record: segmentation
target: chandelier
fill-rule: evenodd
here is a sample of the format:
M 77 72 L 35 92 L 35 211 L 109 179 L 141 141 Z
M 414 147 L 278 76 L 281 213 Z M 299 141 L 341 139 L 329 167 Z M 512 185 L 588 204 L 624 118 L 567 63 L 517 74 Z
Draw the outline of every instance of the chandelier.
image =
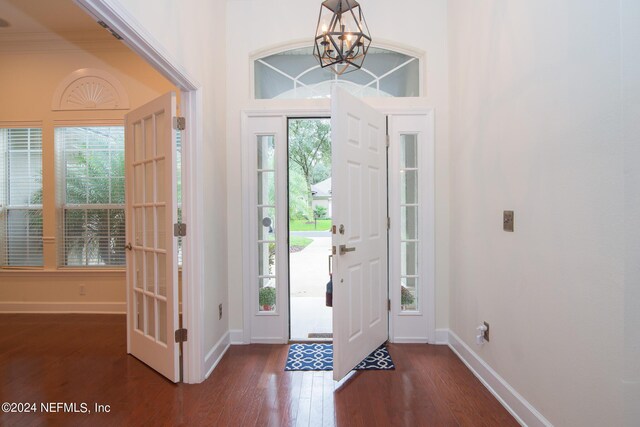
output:
M 354 0 L 326 0 L 321 5 L 314 41 L 314 55 L 319 61 L 322 68 L 328 67 L 338 76 L 361 68 L 372 40 L 359 3 Z

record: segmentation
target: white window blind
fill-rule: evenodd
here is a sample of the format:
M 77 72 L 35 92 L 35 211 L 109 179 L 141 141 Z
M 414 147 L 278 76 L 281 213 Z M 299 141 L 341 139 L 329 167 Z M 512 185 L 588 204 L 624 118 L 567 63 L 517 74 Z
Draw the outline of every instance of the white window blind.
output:
M 42 131 L 38 128 L 13 128 L 11 129 L 0 129 L 0 266 L 4 267 L 17 266 L 43 266 L 42 210 Z
M 125 216 L 124 205 L 125 201 L 124 184 L 124 127 L 74 127 L 56 128 L 55 137 L 58 153 L 58 192 L 61 209 L 59 265 L 66 266 L 123 266 L 125 262 Z

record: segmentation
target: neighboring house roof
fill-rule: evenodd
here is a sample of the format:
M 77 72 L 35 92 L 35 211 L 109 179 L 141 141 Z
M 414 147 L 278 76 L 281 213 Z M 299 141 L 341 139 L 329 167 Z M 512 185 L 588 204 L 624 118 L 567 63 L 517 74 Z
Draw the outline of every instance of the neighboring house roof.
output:
M 311 186 L 311 190 L 313 198 L 322 197 L 331 197 L 331 177 L 325 180 L 315 184 Z

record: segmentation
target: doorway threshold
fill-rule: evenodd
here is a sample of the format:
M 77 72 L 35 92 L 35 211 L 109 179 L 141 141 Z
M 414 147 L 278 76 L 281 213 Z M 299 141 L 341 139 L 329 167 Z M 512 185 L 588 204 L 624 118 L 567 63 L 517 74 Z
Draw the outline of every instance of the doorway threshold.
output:
M 332 338 L 327 339 L 319 338 L 305 338 L 307 339 L 301 338 L 294 338 L 296 339 L 291 339 L 289 340 L 289 344 L 306 344 L 313 343 L 332 344 L 333 342 Z

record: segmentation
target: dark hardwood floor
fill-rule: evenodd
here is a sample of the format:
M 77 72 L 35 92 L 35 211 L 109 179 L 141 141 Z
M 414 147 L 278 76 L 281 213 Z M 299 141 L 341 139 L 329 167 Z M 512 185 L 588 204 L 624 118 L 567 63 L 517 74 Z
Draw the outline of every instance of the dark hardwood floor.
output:
M 0 402 L 33 403 L 37 405 L 37 413 L 0 413 L 0 426 L 144 426 L 180 425 L 191 426 L 308 426 L 510 426 L 519 425 L 446 346 L 418 345 L 388 345 L 397 369 L 393 371 L 359 371 L 338 387 L 332 381 L 330 372 L 284 372 L 287 345 L 232 346 L 209 378 L 199 385 L 172 384 L 126 352 L 125 316 L 99 315 L 60 315 L 0 314 Z M 40 403 L 77 403 L 86 403 L 93 413 L 42 413 Z M 110 413 L 95 413 L 94 403 L 110 406 Z

